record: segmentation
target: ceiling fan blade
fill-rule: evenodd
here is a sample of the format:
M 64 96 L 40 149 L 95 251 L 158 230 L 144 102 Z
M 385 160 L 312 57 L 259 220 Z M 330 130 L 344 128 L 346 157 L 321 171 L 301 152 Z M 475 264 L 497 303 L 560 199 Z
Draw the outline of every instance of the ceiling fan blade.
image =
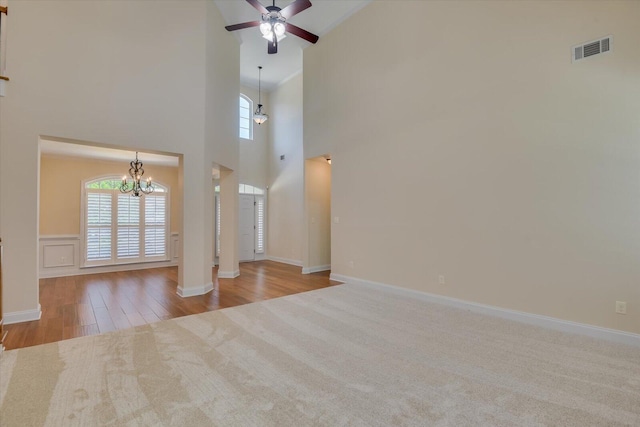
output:
M 296 0 L 284 8 L 280 12 L 282 16 L 286 19 L 288 19 L 312 6 L 311 2 L 308 0 Z
M 266 7 L 256 0 L 245 0 L 263 14 L 269 13 L 269 12 Z
M 251 21 L 249 22 L 241 23 L 233 25 L 226 26 L 225 28 L 229 31 L 233 31 L 242 29 L 247 28 L 259 26 L 261 23 L 261 21 Z
M 276 38 L 273 42 L 271 41 L 268 42 L 268 54 L 276 54 L 278 51 L 278 42 Z
M 294 25 L 289 23 L 285 23 L 286 31 L 310 42 L 315 44 L 319 40 L 318 36 L 303 29 Z

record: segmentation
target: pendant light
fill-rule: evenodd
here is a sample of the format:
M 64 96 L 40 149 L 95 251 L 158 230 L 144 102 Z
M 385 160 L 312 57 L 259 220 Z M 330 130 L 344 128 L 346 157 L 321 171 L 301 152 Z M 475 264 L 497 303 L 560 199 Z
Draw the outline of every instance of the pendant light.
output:
M 260 125 L 268 120 L 269 116 L 265 113 L 262 111 L 263 106 L 261 103 L 261 74 L 262 66 L 258 66 L 259 72 L 259 99 L 258 108 L 255 110 L 253 119 L 256 124 Z

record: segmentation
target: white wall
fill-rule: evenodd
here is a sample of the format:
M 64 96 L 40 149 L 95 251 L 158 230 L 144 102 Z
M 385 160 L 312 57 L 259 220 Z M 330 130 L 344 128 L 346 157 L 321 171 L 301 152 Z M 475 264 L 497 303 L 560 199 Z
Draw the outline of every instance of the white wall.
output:
M 332 215 L 341 219 L 332 229 L 332 266 L 335 273 L 517 310 L 638 333 L 640 329 L 640 158 L 638 147 L 640 140 L 640 2 L 538 1 L 434 2 L 394 1 L 394 16 L 402 16 L 402 24 L 391 31 L 370 31 L 388 23 L 388 2 L 373 2 L 304 52 L 305 155 L 332 154 Z M 614 37 L 613 53 L 571 64 L 570 46 L 610 34 Z M 628 315 L 614 314 L 615 300 L 627 302 Z M 438 285 L 438 275 L 445 275 L 446 285 Z
M 278 87 L 270 93 L 271 116 L 270 120 L 269 171 L 267 246 L 267 257 L 302 265 L 302 246 L 304 207 L 303 189 L 304 181 L 304 164 L 302 134 L 302 75 L 298 75 Z M 280 160 L 281 155 L 285 156 L 285 160 Z
M 42 135 L 88 141 L 95 143 L 182 155 L 180 184 L 183 188 L 183 216 L 188 218 L 181 233 L 184 242 L 181 260 L 180 288 L 196 292 L 211 283 L 211 240 L 204 237 L 212 226 L 212 207 L 204 200 L 211 201 L 211 166 L 217 155 L 221 163 L 237 163 L 237 143 L 229 136 L 234 134 L 233 105 L 237 102 L 239 57 L 237 41 L 223 30 L 224 24 L 218 13 L 203 1 L 126 1 L 79 2 L 75 1 L 13 2 L 7 61 L 7 73 L 11 78 L 6 97 L 2 98 L 0 141 L 1 220 L 0 229 L 4 245 L 4 312 L 35 311 L 38 303 L 38 137 Z

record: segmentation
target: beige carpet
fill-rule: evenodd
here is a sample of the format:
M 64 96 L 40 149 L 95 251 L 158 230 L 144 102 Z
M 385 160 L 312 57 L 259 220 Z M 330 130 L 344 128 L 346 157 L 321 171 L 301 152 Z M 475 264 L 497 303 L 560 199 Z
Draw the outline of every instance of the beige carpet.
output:
M 552 331 L 430 303 L 356 285 L 343 285 L 254 304 L 171 320 L 119 332 L 5 352 L 0 365 L 0 423 L 1 427 L 50 426 L 395 426 L 535 426 L 546 425 L 573 426 L 640 426 L 640 349 Z

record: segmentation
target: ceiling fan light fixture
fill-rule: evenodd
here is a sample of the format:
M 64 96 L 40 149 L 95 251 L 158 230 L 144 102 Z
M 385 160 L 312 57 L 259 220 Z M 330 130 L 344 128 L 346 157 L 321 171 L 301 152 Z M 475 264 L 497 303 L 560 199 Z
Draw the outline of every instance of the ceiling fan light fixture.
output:
M 274 40 L 274 33 L 276 36 L 276 38 L 278 42 L 279 42 L 285 38 L 286 38 L 286 34 L 279 35 L 276 33 L 270 32 L 262 37 L 270 42 L 273 42 Z
M 272 27 L 270 23 L 267 21 L 263 21 L 260 25 L 260 27 L 259 27 L 262 34 L 264 36 L 270 35 L 272 31 Z
M 286 28 L 283 22 L 276 22 L 273 27 L 273 30 L 278 37 L 286 35 L 285 34 Z
M 275 35 L 275 39 L 279 42 L 286 37 L 286 28 L 285 24 L 286 20 L 277 12 L 271 12 L 268 14 L 263 15 L 262 22 L 259 27 L 262 37 L 271 42 L 275 41 L 274 40 L 274 33 Z
M 255 27 L 259 27 L 262 37 L 268 40 L 268 54 L 276 54 L 278 51 L 278 42 L 285 38 L 287 33 L 292 34 L 305 40 L 311 43 L 316 43 L 319 38 L 318 36 L 287 22 L 291 18 L 301 12 L 311 7 L 312 5 L 310 0 L 294 0 L 283 8 L 276 6 L 275 0 L 272 0 L 272 6 L 265 6 L 258 0 L 245 0 L 261 13 L 261 19 L 227 26 L 225 28 L 229 31 L 235 31 Z

